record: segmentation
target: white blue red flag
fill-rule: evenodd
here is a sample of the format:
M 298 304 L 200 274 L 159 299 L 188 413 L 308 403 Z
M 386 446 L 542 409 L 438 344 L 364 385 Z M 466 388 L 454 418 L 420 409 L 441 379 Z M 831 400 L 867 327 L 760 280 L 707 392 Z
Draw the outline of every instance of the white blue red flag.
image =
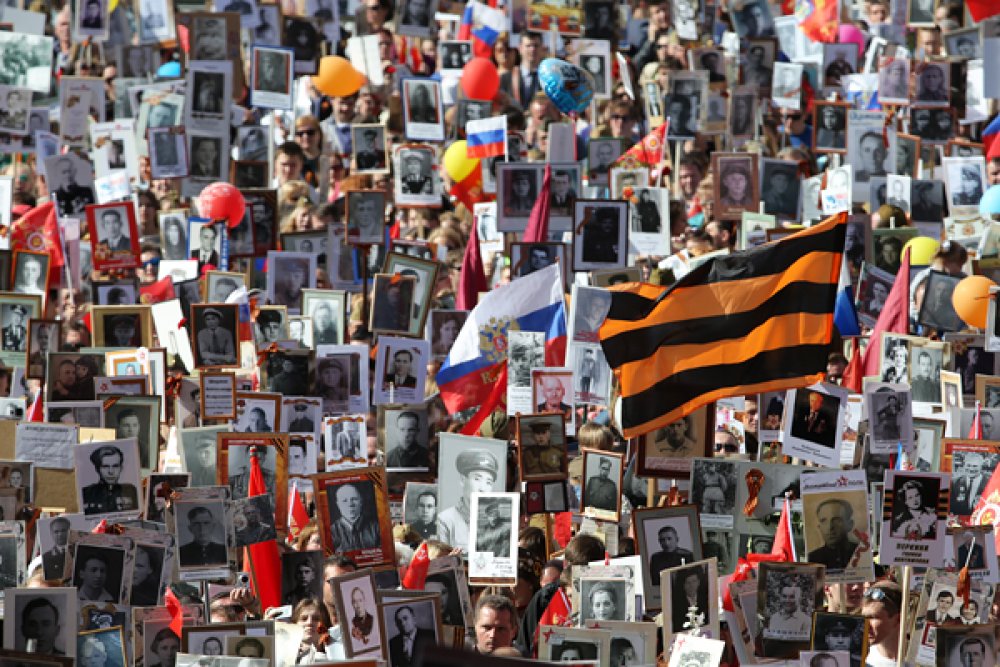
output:
M 500 116 L 470 120 L 466 124 L 467 156 L 471 158 L 486 158 L 506 155 L 507 118 L 504 114 Z
M 493 47 L 499 36 L 506 28 L 506 17 L 502 10 L 496 9 L 480 2 L 472 0 L 467 3 L 459 27 L 458 40 L 471 40 L 475 56 L 486 57 L 491 57 Z
M 436 379 L 445 405 L 453 413 L 484 404 L 507 361 L 508 333 L 515 330 L 541 332 L 545 333 L 545 366 L 558 367 L 564 365 L 567 334 L 562 269 L 558 264 L 553 264 L 487 293 L 469 315 Z

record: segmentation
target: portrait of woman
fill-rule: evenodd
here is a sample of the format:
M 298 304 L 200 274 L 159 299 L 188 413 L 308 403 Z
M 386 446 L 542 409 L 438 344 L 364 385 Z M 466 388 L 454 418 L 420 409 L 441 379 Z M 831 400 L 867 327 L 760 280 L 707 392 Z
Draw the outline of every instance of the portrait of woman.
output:
M 131 606 L 156 606 L 158 602 L 160 586 L 161 568 L 161 560 L 154 550 L 137 544 L 133 570 L 133 581 L 130 600 Z
M 180 648 L 180 638 L 169 628 L 162 628 L 154 637 L 150 646 L 151 653 L 148 657 L 148 663 L 149 667 L 175 667 L 177 654 Z
M 437 357 L 443 358 L 447 355 L 455 341 L 465 319 L 464 314 L 452 313 L 440 313 L 434 320 L 436 327 L 432 334 L 432 353 Z
M 934 63 L 925 63 L 919 74 L 917 94 L 917 101 L 921 103 L 930 104 L 938 103 L 947 104 L 949 96 L 947 71 L 944 67 Z
M 187 241 L 185 225 L 182 217 L 173 215 L 164 218 L 162 245 L 162 258 L 168 260 L 184 260 L 188 258 L 187 253 Z
M 924 490 L 919 481 L 912 479 L 908 479 L 901 485 L 896 493 L 893 503 L 894 514 L 891 525 L 891 532 L 893 537 L 904 539 L 932 539 L 936 538 L 937 516 L 933 506 L 926 508 L 924 498 Z
M 584 614 L 586 620 L 609 621 L 617 620 L 622 621 L 627 620 L 627 611 L 624 600 L 620 599 L 620 589 L 623 584 L 607 581 L 597 581 L 590 589 L 586 596 L 588 604 Z

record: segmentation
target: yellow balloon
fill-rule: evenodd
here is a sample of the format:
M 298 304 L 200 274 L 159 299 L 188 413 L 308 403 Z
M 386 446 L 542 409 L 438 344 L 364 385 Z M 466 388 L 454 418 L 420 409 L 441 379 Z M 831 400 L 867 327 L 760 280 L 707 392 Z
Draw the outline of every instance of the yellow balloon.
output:
M 904 254 L 908 247 L 910 250 L 910 263 L 914 266 L 925 266 L 929 265 L 940 245 L 938 241 L 930 237 L 924 236 L 918 236 L 907 242 L 904 247 Z
M 445 171 L 452 180 L 456 182 L 461 182 L 473 172 L 473 170 L 479 167 L 480 162 L 479 158 L 469 158 L 467 155 L 467 144 L 465 140 L 453 142 L 445 152 L 443 158 L 443 164 Z
M 356 70 L 347 59 L 339 56 L 325 56 L 320 61 L 318 72 L 313 78 L 314 85 L 321 92 L 332 97 L 345 97 L 357 93 L 366 82 L 365 76 Z
M 109 13 L 114 12 L 118 5 L 118 0 L 110 0 L 109 5 Z

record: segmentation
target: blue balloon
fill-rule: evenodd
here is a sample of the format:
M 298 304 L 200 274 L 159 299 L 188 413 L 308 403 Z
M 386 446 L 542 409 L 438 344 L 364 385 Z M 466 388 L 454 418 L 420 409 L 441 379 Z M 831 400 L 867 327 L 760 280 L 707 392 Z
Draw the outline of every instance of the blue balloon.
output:
M 989 218 L 993 215 L 1000 215 L 1000 185 L 994 185 L 989 188 L 981 198 L 979 206 L 980 214 L 985 218 Z
M 566 114 L 583 112 L 587 109 L 593 98 L 595 85 L 591 75 L 581 68 L 563 60 L 555 58 L 546 58 L 539 64 L 538 73 L 541 88 L 560 111 Z
M 161 78 L 177 78 L 181 76 L 181 67 L 179 62 L 175 61 L 170 61 L 160 66 L 157 72 L 157 76 Z

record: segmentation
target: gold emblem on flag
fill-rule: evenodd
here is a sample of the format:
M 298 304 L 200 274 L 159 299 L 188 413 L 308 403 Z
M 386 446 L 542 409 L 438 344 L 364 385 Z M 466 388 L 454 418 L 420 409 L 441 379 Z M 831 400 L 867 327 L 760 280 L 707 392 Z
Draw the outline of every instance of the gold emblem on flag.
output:
M 497 318 L 492 316 L 487 323 L 479 330 L 480 350 L 485 358 L 491 363 L 496 363 L 506 358 L 508 354 L 508 332 L 520 329 L 516 320 L 510 317 Z

